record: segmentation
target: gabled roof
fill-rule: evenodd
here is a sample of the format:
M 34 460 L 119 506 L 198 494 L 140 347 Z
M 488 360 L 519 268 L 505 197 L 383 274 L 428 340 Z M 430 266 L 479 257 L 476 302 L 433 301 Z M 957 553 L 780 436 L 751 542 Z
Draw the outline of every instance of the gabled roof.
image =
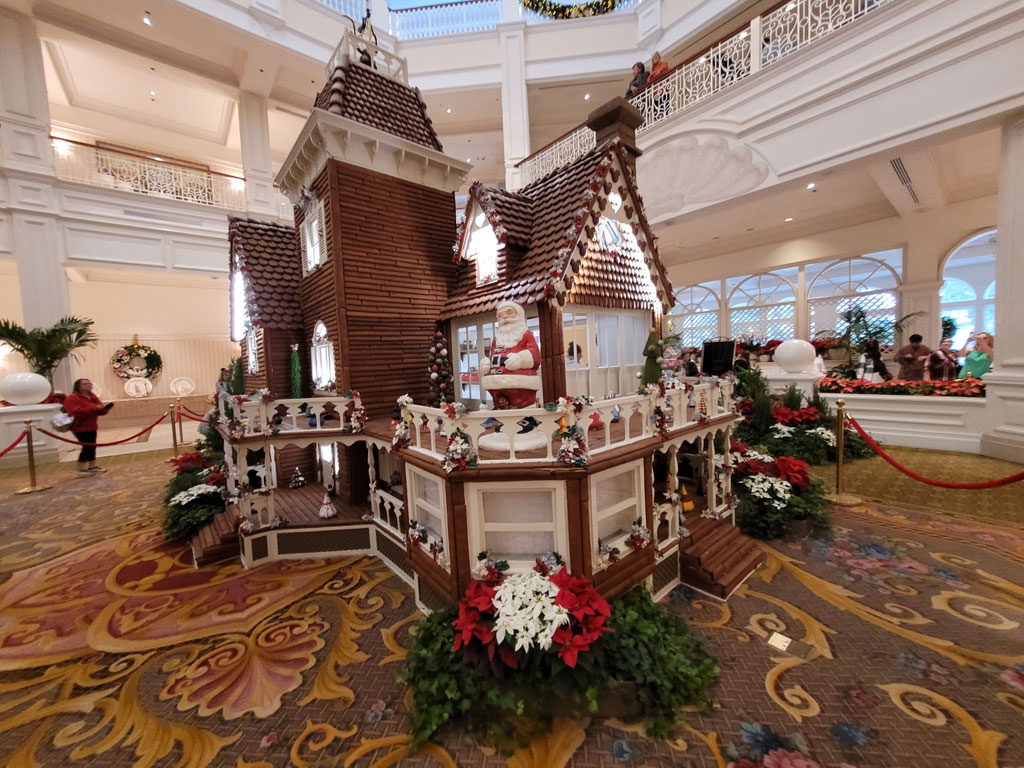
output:
M 484 210 L 500 244 L 504 243 L 505 269 L 502 280 L 477 287 L 473 265 L 460 264 L 456 287 L 444 310 L 443 318 L 479 313 L 492 309 L 503 299 L 525 304 L 554 299 L 564 304 L 567 298 L 584 303 L 582 296 L 598 295 L 630 305 L 635 301 L 646 307 L 652 304 L 648 294 L 626 284 L 648 279 L 643 275 L 609 258 L 606 263 L 599 248 L 589 257 L 587 245 L 614 189 L 622 197 L 624 216 L 636 236 L 640 250 L 637 254 L 658 290 L 658 299 L 665 307 L 671 300 L 671 287 L 657 256 L 655 243 L 641 208 L 641 201 L 618 140 L 608 141 L 559 169 L 516 192 L 486 188 L 480 184 L 473 184 L 455 247 L 455 260 L 461 263 L 467 224 L 476 204 Z M 588 270 L 584 284 L 587 295 L 574 290 L 574 281 L 579 274 L 584 256 L 600 260 L 602 266 Z
M 314 103 L 315 107 L 364 124 L 438 151 L 443 151 L 418 90 L 344 57 L 339 57 L 341 65 L 336 67 Z
M 301 264 L 294 228 L 252 219 L 230 216 L 228 233 L 231 257 L 231 268 L 241 270 L 245 278 L 249 320 L 253 325 L 264 328 L 290 330 L 303 328 L 299 289 Z

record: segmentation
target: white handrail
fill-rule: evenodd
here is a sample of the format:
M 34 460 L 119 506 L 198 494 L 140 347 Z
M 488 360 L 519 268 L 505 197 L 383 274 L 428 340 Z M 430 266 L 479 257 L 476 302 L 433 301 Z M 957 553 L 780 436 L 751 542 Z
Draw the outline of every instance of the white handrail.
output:
M 810 43 L 820 40 L 853 21 L 896 0 L 792 0 L 763 15 L 755 17 L 744 29 L 710 47 L 695 58 L 671 71 L 663 78 L 650 84 L 630 101 L 644 115 L 644 121 L 637 130 L 638 135 L 671 118 L 688 108 L 757 72 L 774 64 Z M 594 146 L 594 132 L 584 124 L 574 131 L 519 163 L 524 186 L 575 160 Z M 760 40 L 760 46 L 751 42 Z

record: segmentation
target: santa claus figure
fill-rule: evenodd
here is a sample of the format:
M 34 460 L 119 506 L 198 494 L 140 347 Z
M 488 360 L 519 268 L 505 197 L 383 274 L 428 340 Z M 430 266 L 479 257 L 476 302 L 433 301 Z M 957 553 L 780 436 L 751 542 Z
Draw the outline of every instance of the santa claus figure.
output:
M 528 329 L 524 309 L 514 302 L 507 301 L 499 304 L 496 311 L 497 327 L 492 346 L 490 359 L 481 361 L 482 388 L 489 392 L 497 409 L 527 408 L 535 404 L 537 391 L 541 389 L 541 381 L 537 370 L 540 363 L 539 349 L 533 335 Z

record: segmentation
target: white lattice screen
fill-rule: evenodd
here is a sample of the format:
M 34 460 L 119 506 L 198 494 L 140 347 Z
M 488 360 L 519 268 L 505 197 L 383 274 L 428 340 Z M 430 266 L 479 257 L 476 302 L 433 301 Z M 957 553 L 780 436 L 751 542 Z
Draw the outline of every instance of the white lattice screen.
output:
M 883 321 L 896 321 L 898 301 L 894 292 L 884 291 L 873 293 L 864 293 L 851 296 L 814 299 L 809 302 L 810 328 L 812 338 L 825 332 L 835 331 L 835 335 L 840 335 L 845 331 L 846 325 L 840 317 L 841 313 L 858 307 L 864 310 L 869 322 L 876 323 Z M 891 333 L 877 341 L 884 344 L 893 344 L 895 340 Z

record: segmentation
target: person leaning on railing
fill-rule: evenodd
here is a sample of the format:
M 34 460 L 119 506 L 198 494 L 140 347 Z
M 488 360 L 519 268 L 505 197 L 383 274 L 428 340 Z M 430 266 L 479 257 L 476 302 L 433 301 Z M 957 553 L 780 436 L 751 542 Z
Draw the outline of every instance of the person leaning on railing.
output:
M 653 89 L 651 95 L 654 106 L 654 119 L 658 120 L 667 116 L 669 100 L 669 94 L 667 84 L 657 82 L 664 79 L 670 73 L 670 68 L 661 56 L 660 52 L 656 51 L 652 57 L 652 65 L 648 79 L 648 87 Z
M 106 471 L 96 465 L 96 441 L 98 429 L 98 417 L 109 412 L 113 406 L 112 402 L 104 405 L 92 390 L 92 382 L 87 379 L 78 379 L 73 386 L 73 392 L 65 398 L 63 408 L 65 412 L 73 417 L 71 429 L 77 440 L 83 444 L 78 458 L 79 470 L 78 477 L 90 477 Z
M 626 97 L 631 98 L 637 95 L 644 89 L 647 84 L 649 76 L 643 63 L 638 61 L 632 66 L 632 73 L 633 77 L 626 91 Z

